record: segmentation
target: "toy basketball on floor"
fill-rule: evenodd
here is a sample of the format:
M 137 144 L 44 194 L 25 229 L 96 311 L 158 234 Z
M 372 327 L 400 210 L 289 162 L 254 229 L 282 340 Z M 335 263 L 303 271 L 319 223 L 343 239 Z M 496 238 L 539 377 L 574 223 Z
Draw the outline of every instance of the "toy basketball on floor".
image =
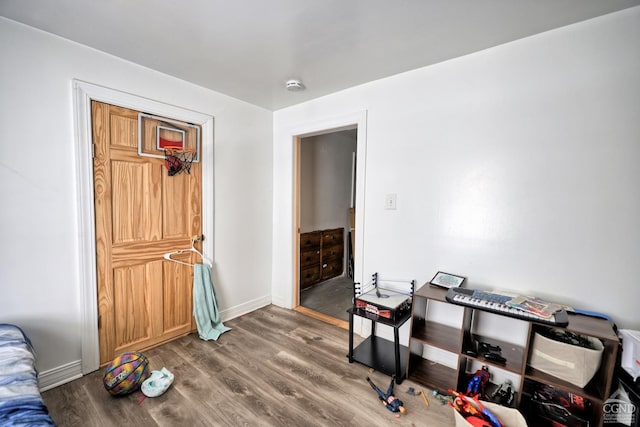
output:
M 141 353 L 137 352 L 127 352 L 115 358 L 107 367 L 103 379 L 103 383 L 107 391 L 111 394 L 116 396 L 130 393 L 138 389 L 142 383 L 150 375 L 148 359 Z

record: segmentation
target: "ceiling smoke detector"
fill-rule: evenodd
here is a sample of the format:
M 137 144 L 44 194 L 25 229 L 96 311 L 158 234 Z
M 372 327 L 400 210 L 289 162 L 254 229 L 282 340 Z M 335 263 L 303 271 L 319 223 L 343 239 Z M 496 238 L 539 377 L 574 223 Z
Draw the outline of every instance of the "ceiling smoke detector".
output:
M 286 82 L 286 88 L 287 90 L 295 92 L 304 90 L 305 88 L 301 81 L 295 79 L 291 79 Z

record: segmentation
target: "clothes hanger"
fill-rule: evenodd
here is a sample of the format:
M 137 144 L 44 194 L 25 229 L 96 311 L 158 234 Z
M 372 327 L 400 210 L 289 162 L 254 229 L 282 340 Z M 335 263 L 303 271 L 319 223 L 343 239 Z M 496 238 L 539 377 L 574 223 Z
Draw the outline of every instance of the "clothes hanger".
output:
M 201 239 L 199 236 L 196 236 L 191 238 L 191 247 L 187 249 L 183 249 L 166 253 L 164 255 L 164 259 L 181 264 L 193 267 L 195 265 L 190 263 L 171 258 L 172 255 L 178 255 L 183 254 L 189 252 L 193 252 L 201 257 L 202 262 L 206 262 L 206 259 L 202 253 L 195 248 L 195 242 Z

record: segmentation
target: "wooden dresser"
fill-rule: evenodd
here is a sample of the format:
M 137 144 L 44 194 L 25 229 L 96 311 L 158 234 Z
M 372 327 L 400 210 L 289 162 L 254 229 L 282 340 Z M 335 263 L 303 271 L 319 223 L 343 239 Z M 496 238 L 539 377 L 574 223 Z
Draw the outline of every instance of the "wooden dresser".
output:
M 343 271 L 344 245 L 344 228 L 338 228 L 336 229 L 322 230 L 305 233 L 300 234 L 300 288 L 303 289 L 316 283 L 341 275 Z

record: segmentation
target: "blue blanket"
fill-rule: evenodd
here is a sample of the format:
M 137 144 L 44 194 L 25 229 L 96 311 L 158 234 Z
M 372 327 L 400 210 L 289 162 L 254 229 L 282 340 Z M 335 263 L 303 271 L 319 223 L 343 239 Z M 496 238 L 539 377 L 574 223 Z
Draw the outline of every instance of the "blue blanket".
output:
M 21 427 L 28 426 L 55 426 L 41 397 L 38 384 L 34 353 L 31 343 L 21 329 L 13 325 L 5 324 L 0 324 L 0 425 Z

